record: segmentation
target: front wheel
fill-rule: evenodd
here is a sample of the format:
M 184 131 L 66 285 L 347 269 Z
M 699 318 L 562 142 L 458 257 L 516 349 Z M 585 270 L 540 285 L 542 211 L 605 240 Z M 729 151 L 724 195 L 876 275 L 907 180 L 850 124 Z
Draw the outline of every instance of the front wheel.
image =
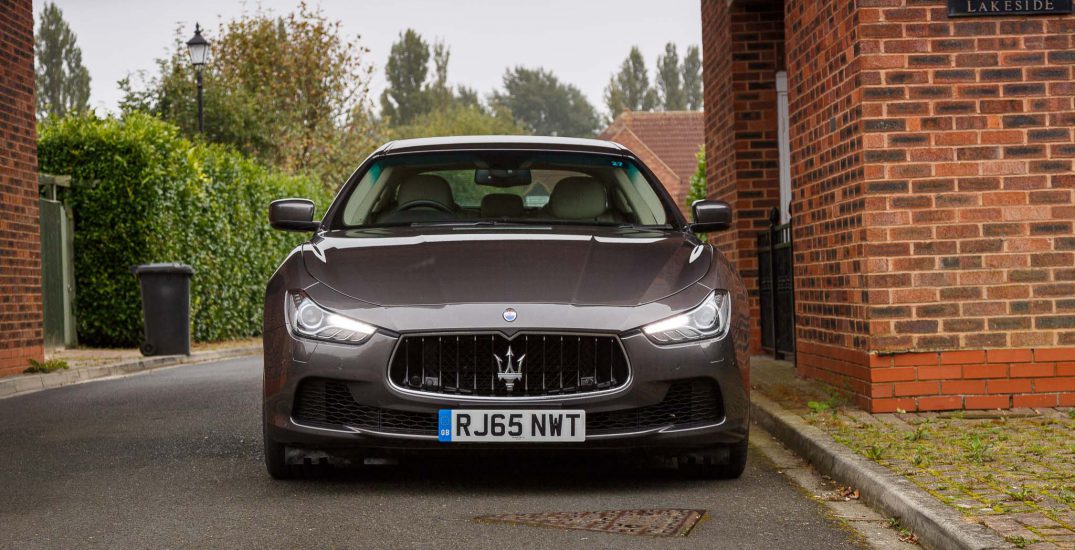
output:
M 744 439 L 737 443 L 720 446 L 712 449 L 691 453 L 678 457 L 678 467 L 681 472 L 693 477 L 709 479 L 738 479 L 745 470 L 748 452 L 748 438 Z
M 287 464 L 286 455 L 286 446 L 272 438 L 268 432 L 267 426 L 263 426 L 263 436 L 264 458 L 266 468 L 270 476 L 275 479 L 292 479 L 299 476 L 299 469 L 295 466 Z

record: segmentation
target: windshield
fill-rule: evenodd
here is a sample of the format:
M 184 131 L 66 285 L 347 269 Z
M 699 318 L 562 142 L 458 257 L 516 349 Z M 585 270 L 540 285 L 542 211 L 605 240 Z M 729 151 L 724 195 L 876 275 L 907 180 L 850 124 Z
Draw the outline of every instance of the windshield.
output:
M 610 155 L 572 153 L 498 151 L 407 154 L 384 157 L 374 162 L 345 199 L 338 219 L 347 227 L 375 227 L 408 225 L 477 224 L 481 223 L 668 226 L 673 219 L 652 184 L 632 160 Z

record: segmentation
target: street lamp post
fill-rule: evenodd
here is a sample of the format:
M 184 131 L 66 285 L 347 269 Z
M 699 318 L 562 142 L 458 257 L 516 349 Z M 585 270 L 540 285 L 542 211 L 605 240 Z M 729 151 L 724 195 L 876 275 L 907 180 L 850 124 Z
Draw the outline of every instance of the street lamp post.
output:
M 200 135 L 203 131 L 203 91 L 202 70 L 206 62 L 208 55 L 210 42 L 202 36 L 200 26 L 197 22 L 194 36 L 186 42 L 191 62 L 196 72 L 197 94 L 198 118 L 198 131 Z

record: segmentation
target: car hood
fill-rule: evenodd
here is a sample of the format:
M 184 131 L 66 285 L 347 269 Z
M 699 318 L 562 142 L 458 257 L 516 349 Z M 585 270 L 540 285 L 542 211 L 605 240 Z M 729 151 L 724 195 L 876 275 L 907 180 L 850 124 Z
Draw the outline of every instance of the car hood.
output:
M 520 229 L 457 227 L 433 232 L 426 228 L 347 230 L 322 233 L 303 246 L 304 264 L 312 277 L 340 293 L 368 303 L 383 306 L 430 305 L 468 303 L 544 303 L 586 305 L 631 306 L 656 301 L 676 293 L 701 279 L 710 267 L 712 248 L 698 245 L 681 232 L 628 229 L 574 231 L 548 227 Z

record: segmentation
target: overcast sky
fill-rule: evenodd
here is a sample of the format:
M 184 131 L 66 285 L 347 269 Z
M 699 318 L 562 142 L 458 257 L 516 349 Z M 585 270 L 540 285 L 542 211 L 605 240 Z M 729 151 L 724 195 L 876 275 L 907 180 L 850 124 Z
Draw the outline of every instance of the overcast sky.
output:
M 374 62 L 373 98 L 379 97 L 385 81 L 383 68 L 392 43 L 403 28 L 414 28 L 429 42 L 438 37 L 451 46 L 450 81 L 476 88 L 483 96 L 499 86 L 506 67 L 518 65 L 551 69 L 561 80 L 577 85 L 597 108 L 604 111 L 603 90 L 608 80 L 634 44 L 641 48 L 653 79 L 655 59 L 669 40 L 678 44 L 681 59 L 688 44 L 701 44 L 699 0 L 412 0 L 311 0 L 307 4 L 321 7 L 330 19 L 340 20 L 347 36 L 360 35 Z M 228 2 L 217 0 L 55 0 L 75 33 L 92 80 L 91 105 L 99 111 L 115 110 L 121 95 L 115 83 L 130 73 L 155 70 L 154 60 L 167 55 L 177 28 L 182 28 L 184 40 L 192 35 L 195 21 L 214 30 L 220 21 L 232 19 L 259 6 L 278 14 L 293 10 L 299 0 L 263 0 L 259 2 Z M 39 13 L 44 1 L 34 0 L 35 11 Z

